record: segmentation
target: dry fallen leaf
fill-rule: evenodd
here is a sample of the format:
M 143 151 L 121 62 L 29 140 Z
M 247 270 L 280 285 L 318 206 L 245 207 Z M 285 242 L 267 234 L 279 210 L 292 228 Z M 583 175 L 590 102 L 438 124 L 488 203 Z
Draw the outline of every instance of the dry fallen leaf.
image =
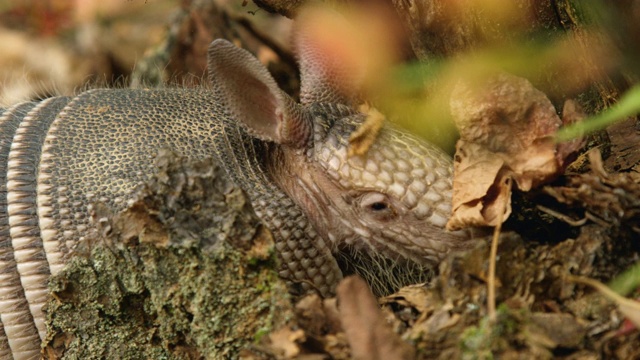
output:
M 384 306 L 391 306 L 398 307 L 398 306 L 415 308 L 418 313 L 420 314 L 433 312 L 436 307 L 443 306 L 433 295 L 433 293 L 428 291 L 423 284 L 418 284 L 404 287 L 393 294 L 379 298 L 379 302 Z
M 559 145 L 554 142 L 554 134 L 564 123 L 577 121 L 583 117 L 575 103 L 569 101 L 565 107 L 564 122 L 557 114 L 553 105 L 544 93 L 534 88 L 528 80 L 504 73 L 489 79 L 481 85 L 460 82 L 452 92 L 450 103 L 451 111 L 461 136 L 457 144 L 454 162 L 453 213 L 447 227 L 452 230 L 470 226 L 496 226 L 499 212 L 503 211 L 504 198 L 512 179 L 520 190 L 527 191 L 560 175 L 566 166 L 567 160 L 581 145 L 580 139 Z M 501 217 L 506 220 L 511 211 L 509 201 Z
M 305 339 L 305 333 L 302 329 L 294 330 L 287 327 L 275 331 L 268 335 L 271 343 L 271 348 L 277 351 L 285 359 L 292 359 L 299 355 L 301 350 L 300 345 Z
M 529 322 L 527 329 L 530 333 L 545 337 L 551 342 L 549 348 L 554 348 L 558 347 L 567 348 L 578 348 L 587 331 L 587 323 L 579 318 L 567 313 L 551 313 L 535 312 L 530 315 Z
M 354 359 L 381 360 L 402 360 L 415 358 L 415 349 L 401 340 L 399 336 L 392 332 L 384 318 L 376 300 L 365 281 L 355 275 L 346 278 L 338 285 L 337 292 L 340 313 L 342 317 L 342 326 L 349 342 Z
M 567 176 L 565 183 L 561 186 L 548 186 L 544 188 L 544 192 L 552 197 L 560 203 L 567 205 L 576 211 L 573 216 L 567 216 L 551 209 L 538 205 L 539 209 L 574 226 L 585 223 L 588 221 L 597 223 L 604 227 L 621 227 L 629 230 L 640 235 L 640 176 L 632 172 L 624 173 L 609 173 L 605 170 L 599 149 L 593 148 L 586 153 L 590 166 L 591 171 L 586 173 Z
M 378 111 L 378 110 L 367 105 L 360 105 L 360 112 L 366 114 L 366 119 L 351 135 L 349 139 L 349 145 L 348 156 L 364 156 L 375 141 L 384 123 L 385 119 L 384 115 Z

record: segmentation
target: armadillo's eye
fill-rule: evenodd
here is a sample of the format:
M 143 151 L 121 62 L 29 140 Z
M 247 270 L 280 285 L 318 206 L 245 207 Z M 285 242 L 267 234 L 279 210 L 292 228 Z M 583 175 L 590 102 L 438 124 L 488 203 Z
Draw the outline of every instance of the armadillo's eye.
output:
M 375 202 L 370 205 L 369 206 L 371 210 L 376 211 L 383 211 L 388 209 L 388 204 L 385 202 Z
M 396 212 L 388 196 L 384 194 L 375 192 L 362 194 L 359 203 L 361 210 L 365 215 L 372 217 L 377 220 L 383 221 L 392 219 L 396 216 Z

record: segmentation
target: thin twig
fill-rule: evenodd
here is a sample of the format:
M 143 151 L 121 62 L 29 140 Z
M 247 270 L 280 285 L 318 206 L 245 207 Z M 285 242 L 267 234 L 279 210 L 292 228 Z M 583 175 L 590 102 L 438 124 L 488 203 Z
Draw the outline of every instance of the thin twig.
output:
M 603 219 L 602 219 L 596 215 L 588 211 L 585 212 L 585 217 L 590 220 L 599 225 L 603 227 L 610 227 L 612 224 L 609 223 Z
M 541 211 L 562 221 L 563 221 L 571 226 L 578 227 L 584 225 L 588 219 L 586 217 L 581 219 L 576 220 L 566 215 L 541 205 L 536 205 L 537 209 Z
M 502 208 L 498 214 L 498 221 L 496 227 L 495 226 L 491 245 L 491 249 L 489 263 L 489 270 L 487 281 L 487 309 L 490 322 L 494 323 L 496 319 L 496 312 L 495 277 L 498 241 L 501 230 L 501 226 L 503 221 L 504 213 L 510 199 L 511 193 L 511 179 L 507 177 L 504 191 L 507 193 L 504 197 L 504 202 Z

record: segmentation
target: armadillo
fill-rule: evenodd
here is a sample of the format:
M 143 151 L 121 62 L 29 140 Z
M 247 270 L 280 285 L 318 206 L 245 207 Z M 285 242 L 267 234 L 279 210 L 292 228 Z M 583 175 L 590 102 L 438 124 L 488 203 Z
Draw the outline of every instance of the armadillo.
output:
M 280 89 L 266 69 L 254 56 L 224 40 L 215 40 L 209 48 L 210 87 L 195 89 L 94 89 L 72 97 L 58 97 L 19 104 L 0 111 L 0 358 L 26 359 L 38 357 L 45 332 L 42 307 L 47 298 L 47 278 L 60 271 L 76 243 L 83 240 L 91 224 L 89 214 L 93 203 L 102 202 L 115 210 L 124 209 L 134 188 L 152 175 L 157 149 L 166 148 L 192 159 L 215 157 L 225 168 L 232 179 L 248 193 L 257 214 L 274 235 L 280 264 L 279 274 L 299 291 L 314 290 L 325 296 L 332 294 L 337 283 L 347 273 L 361 273 L 379 293 L 425 277 L 425 272 L 451 250 L 465 247 L 471 240 L 466 232 L 448 232 L 443 229 L 451 209 L 451 160 L 443 151 L 386 122 L 365 155 L 348 154 L 350 136 L 366 118 L 353 104 L 337 76 L 322 64 L 327 60 L 311 46 L 298 41 L 297 48 L 301 71 L 301 103 L 297 103 Z

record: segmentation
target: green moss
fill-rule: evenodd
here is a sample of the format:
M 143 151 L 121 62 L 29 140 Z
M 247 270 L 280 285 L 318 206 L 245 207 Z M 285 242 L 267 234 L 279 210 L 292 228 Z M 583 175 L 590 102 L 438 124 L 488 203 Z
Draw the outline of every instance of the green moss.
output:
M 164 200 L 164 193 L 176 196 L 170 187 L 165 191 L 151 186 L 131 207 L 121 214 L 108 217 L 108 225 L 98 231 L 109 234 L 92 240 L 84 254 L 71 259 L 63 271 L 52 278 L 50 288 L 54 298 L 46 306 L 48 329 L 45 351 L 52 357 L 62 356 L 66 359 L 99 359 L 106 358 L 129 359 L 209 359 L 234 358 L 240 350 L 271 330 L 285 325 L 294 316 L 286 286 L 276 273 L 272 239 L 268 231 L 261 227 L 250 209 L 244 206 L 230 209 L 223 204 L 207 203 L 207 197 L 189 196 L 189 189 L 179 189 L 186 201 L 174 201 L 168 205 Z M 207 237 L 193 238 L 192 234 L 208 234 L 210 228 L 222 229 L 216 222 L 233 223 L 237 228 L 227 230 L 236 234 L 243 249 L 236 248 L 233 238 L 213 244 Z M 192 215 L 200 221 L 187 221 L 180 225 L 169 215 L 180 212 L 170 208 L 171 204 L 201 211 Z M 187 173 L 203 184 L 196 184 L 199 189 L 209 189 L 218 185 Z M 165 219 L 170 226 L 158 223 L 158 218 Z M 203 203 L 201 207 L 193 206 L 194 202 Z M 202 174 L 213 173 L 204 169 Z
M 86 359 L 116 356 L 121 359 L 152 358 L 180 359 L 187 358 L 219 358 L 222 354 L 230 355 L 287 321 L 286 313 L 290 310 L 286 288 L 271 268 L 248 268 L 245 255 L 225 244 L 211 253 L 204 253 L 196 248 L 185 251 L 173 247 L 162 249 L 148 243 L 117 249 L 98 243 L 91 252 L 91 256 L 74 258 L 62 273 L 52 279 L 51 290 L 58 300 L 48 303 L 50 344 L 61 338 L 70 341 L 65 350 L 65 357 Z
M 519 330 L 520 324 L 517 320 L 518 316 L 514 317 L 512 311 L 502 303 L 497 309 L 495 322 L 491 322 L 488 317 L 482 318 L 477 326 L 470 326 L 465 329 L 460 338 L 463 359 L 493 359 L 495 354 L 504 348 L 503 340 L 514 336 L 512 335 Z

